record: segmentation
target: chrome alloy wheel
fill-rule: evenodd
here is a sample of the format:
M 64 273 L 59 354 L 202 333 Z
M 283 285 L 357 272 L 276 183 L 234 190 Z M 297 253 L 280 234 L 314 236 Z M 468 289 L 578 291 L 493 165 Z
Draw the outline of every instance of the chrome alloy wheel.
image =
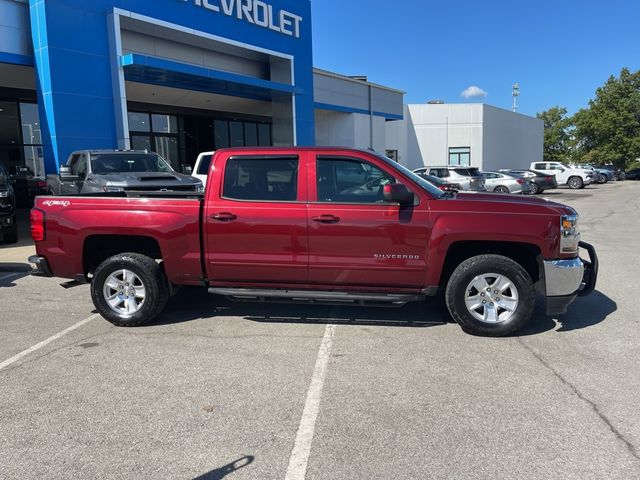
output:
M 470 282 L 465 291 L 465 304 L 468 311 L 473 317 L 482 322 L 494 324 L 506 321 L 512 317 L 518 308 L 519 298 L 518 292 L 514 284 L 510 279 L 503 275 L 494 273 L 488 273 L 476 277 Z
M 114 272 L 107 278 L 103 286 L 103 292 L 104 298 L 111 309 L 120 315 L 132 315 L 139 311 L 144 304 L 146 296 L 146 290 L 144 285 L 140 278 L 130 270 L 122 269 Z

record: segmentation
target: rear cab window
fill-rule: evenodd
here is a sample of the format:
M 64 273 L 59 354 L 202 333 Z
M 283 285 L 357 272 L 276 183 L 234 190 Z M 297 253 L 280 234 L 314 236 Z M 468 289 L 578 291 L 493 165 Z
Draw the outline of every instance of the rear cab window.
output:
M 252 157 L 235 156 L 228 159 L 225 168 L 222 190 L 222 198 L 241 201 L 278 202 L 295 202 L 298 198 L 299 158 L 294 156 Z

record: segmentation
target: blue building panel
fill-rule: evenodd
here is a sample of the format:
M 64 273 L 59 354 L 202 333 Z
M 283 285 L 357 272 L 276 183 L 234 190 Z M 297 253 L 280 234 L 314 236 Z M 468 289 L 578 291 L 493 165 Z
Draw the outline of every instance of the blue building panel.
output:
M 309 0 L 211 0 L 207 2 L 184 0 L 58 0 L 54 1 L 30 0 L 31 27 L 38 88 L 38 98 L 43 129 L 45 167 L 48 172 L 55 171 L 66 159 L 70 152 L 79 148 L 117 148 L 116 115 L 112 70 L 112 54 L 109 43 L 109 16 L 117 9 L 214 35 L 238 42 L 289 55 L 293 58 L 295 84 L 290 94 L 295 95 L 295 118 L 298 145 L 313 145 L 315 137 L 313 87 L 311 15 Z M 283 91 L 276 85 L 264 84 L 245 85 L 245 91 L 263 94 L 269 90 Z M 241 86 L 239 79 L 212 78 Z M 151 72 L 138 69 L 130 75 L 143 75 Z

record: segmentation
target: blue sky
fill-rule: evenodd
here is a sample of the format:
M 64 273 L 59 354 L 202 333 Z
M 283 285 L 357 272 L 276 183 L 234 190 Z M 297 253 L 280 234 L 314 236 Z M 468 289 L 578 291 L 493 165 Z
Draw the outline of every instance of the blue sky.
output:
M 518 81 L 521 86 L 519 112 L 532 115 L 555 105 L 565 106 L 572 113 L 587 105 L 595 90 L 612 74 L 618 74 L 621 68 L 640 69 L 640 0 L 530 0 L 523 2 L 487 0 L 311 0 L 313 16 L 314 63 L 316 67 L 350 75 L 367 75 L 371 81 L 406 91 L 405 103 L 421 103 L 431 99 L 441 99 L 449 103 L 471 101 L 480 101 L 503 108 L 511 108 L 511 85 Z M 459 95 L 471 85 L 486 91 L 487 95 L 466 100 Z

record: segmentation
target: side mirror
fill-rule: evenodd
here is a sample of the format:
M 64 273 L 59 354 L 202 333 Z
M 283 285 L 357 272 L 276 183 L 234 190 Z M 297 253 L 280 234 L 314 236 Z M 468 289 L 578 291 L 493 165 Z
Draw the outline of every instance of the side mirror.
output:
M 74 179 L 77 177 L 73 175 L 72 176 L 71 169 L 69 166 L 63 165 L 64 166 L 60 166 L 59 175 L 60 179 Z
M 186 175 L 191 175 L 193 171 L 191 166 L 186 164 L 182 165 L 182 173 Z
M 415 197 L 413 193 L 409 191 L 405 185 L 397 183 L 393 184 L 383 186 L 383 197 L 386 202 L 398 203 L 402 206 L 408 206 L 414 204 Z

